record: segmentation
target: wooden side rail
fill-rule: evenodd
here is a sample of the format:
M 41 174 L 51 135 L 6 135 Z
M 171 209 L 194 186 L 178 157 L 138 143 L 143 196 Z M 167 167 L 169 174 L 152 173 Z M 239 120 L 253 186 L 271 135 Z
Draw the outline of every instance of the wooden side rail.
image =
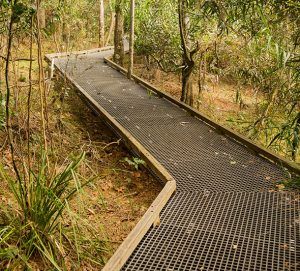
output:
M 177 100 L 169 94 L 163 91 L 158 89 L 154 86 L 137 76 L 133 74 L 132 77 L 134 81 L 146 88 L 156 93 L 161 97 L 163 97 L 168 100 L 175 104 L 184 109 L 192 115 L 202 120 L 211 126 L 215 129 L 220 133 L 228 136 L 232 138 L 236 141 L 242 144 L 257 154 L 266 158 L 279 165 L 287 168 L 295 173 L 300 174 L 300 165 L 285 158 L 280 156 L 268 149 L 261 145 L 256 143 L 226 126 L 217 123 L 211 118 L 200 112 L 188 105 L 182 102 Z M 104 60 L 108 65 L 126 75 L 127 74 L 127 70 L 112 61 L 108 58 L 104 58 Z

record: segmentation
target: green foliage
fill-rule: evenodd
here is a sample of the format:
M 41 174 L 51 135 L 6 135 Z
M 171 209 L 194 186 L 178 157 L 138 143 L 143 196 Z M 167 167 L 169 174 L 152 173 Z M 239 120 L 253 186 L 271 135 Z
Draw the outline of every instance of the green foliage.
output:
M 300 187 L 300 178 L 298 175 L 298 177 L 285 181 L 282 183 L 286 189 L 298 189 L 299 191 Z
M 63 224 L 64 216 L 64 212 L 69 211 L 68 202 L 83 185 L 80 185 L 76 176 L 76 170 L 81 162 L 84 158 L 84 153 L 67 166 L 60 173 L 49 172 L 46 159 L 46 155 L 43 155 L 39 169 L 36 173 L 31 172 L 29 180 L 24 179 L 18 180 L 12 179 L 1 165 L 0 170 L 1 179 L 9 184 L 10 190 L 13 194 L 16 201 L 16 208 L 12 205 L 0 206 L 0 269 L 5 268 L 6 264 L 10 263 L 10 267 L 25 266 L 29 267 L 29 261 L 32 256 L 40 255 L 44 261 L 51 265 L 57 270 L 61 270 L 65 269 L 65 264 L 64 259 L 70 250 L 75 249 L 82 250 L 80 242 L 89 243 L 88 239 L 80 235 L 77 224 L 72 224 L 72 229 L 64 228 Z M 95 250 L 105 250 L 105 245 L 98 240 L 98 245 L 94 242 Z M 79 254 L 88 256 L 85 251 L 84 254 Z M 76 233 L 76 237 L 71 235 Z M 92 249 L 91 254 L 95 251 Z
M 57 40 L 63 47 L 67 46 L 70 48 L 77 46 L 79 41 L 84 44 L 87 44 L 98 41 L 99 8 L 99 4 L 97 0 L 82 0 L 76 1 L 76 6 L 72 0 L 55 0 L 51 1 L 42 1 L 43 6 L 47 11 L 47 15 L 46 26 L 43 30 L 45 35 L 52 39 L 55 34 Z M 109 27 L 110 14 L 113 5 L 111 4 L 106 6 L 105 11 L 106 31 Z M 92 45 L 86 45 L 87 47 Z
M 273 138 L 270 142 L 269 145 L 270 146 L 279 142 L 284 141 L 288 146 L 289 151 L 290 149 L 292 159 L 295 160 L 300 146 L 300 113 L 298 113 L 292 121 L 288 121 L 283 124 L 282 127 L 280 127 L 279 131 Z
M 140 165 L 144 165 L 146 164 L 144 160 L 141 159 L 136 157 L 132 157 L 132 159 L 130 159 L 126 157 L 125 156 L 124 161 L 128 163 L 128 165 L 132 166 L 137 170 L 138 170 Z
M 14 26 L 14 33 L 16 33 L 20 34 L 20 32 L 25 36 L 31 24 L 31 20 L 36 11 L 34 7 L 32 6 L 31 2 L 27 0 L 22 0 L 24 1 L 4 1 L 0 2 L 0 9 L 1 13 L 0 18 L 0 34 L 7 31 L 8 25 L 10 25 L 5 23 L 6 22 L 10 22 L 11 19 L 13 21 L 12 22 Z
M 253 87 L 254 91 L 264 96 L 264 101 L 258 105 L 256 115 L 246 129 L 250 136 L 259 140 L 294 159 L 299 148 L 298 139 L 300 135 L 294 121 L 299 110 L 300 96 L 300 19 L 299 15 L 300 9 L 299 1 L 294 0 L 286 1 L 279 1 L 233 0 L 225 1 L 207 0 L 201 1 L 183 0 L 188 10 L 185 10 L 188 22 L 188 33 L 185 33 L 190 43 L 189 47 L 193 47 L 196 41 L 200 46 L 199 58 L 206 61 L 207 72 L 217 74 L 224 78 L 232 80 L 239 85 L 247 85 Z M 163 1 L 143 0 L 138 2 L 136 22 L 136 52 L 147 57 L 149 66 L 154 63 L 164 71 L 179 71 L 181 67 L 181 53 L 179 33 L 177 7 L 178 1 Z M 237 99 L 241 108 L 245 105 L 239 95 Z
M 300 135 L 295 122 L 299 109 L 300 95 L 299 58 L 300 54 L 299 41 L 300 31 L 299 16 L 295 15 L 300 12 L 300 7 L 298 1 L 257 1 L 231 0 L 226 2 L 214 1 L 205 1 L 204 5 L 209 4 L 204 10 L 210 12 L 210 17 L 216 17 L 220 31 L 220 38 L 217 42 L 214 54 L 211 50 L 207 53 L 210 58 L 215 58 L 213 70 L 209 65 L 210 71 L 215 72 L 231 79 L 239 84 L 252 86 L 255 92 L 262 94 L 264 98 L 262 103 L 257 105 L 256 115 L 251 123 L 246 126 L 246 131 L 254 138 L 295 160 L 299 149 L 298 139 Z
M 180 65 L 180 36 L 179 38 L 176 10 L 176 6 L 172 0 L 143 0 L 138 3 L 136 11 L 136 41 L 135 46 L 137 54 L 146 56 L 150 56 L 156 60 L 163 69 L 168 70 Z

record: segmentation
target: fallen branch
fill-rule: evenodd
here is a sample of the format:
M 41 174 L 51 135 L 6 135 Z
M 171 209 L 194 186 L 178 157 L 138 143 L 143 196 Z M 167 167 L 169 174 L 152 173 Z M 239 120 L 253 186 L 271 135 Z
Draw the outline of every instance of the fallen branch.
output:
M 118 141 L 111 142 L 107 144 L 103 147 L 103 151 L 104 150 L 108 147 L 115 144 L 119 145 L 119 144 L 121 140 L 121 139 L 116 140 Z
M 138 192 L 135 191 L 135 192 L 130 193 L 119 196 L 114 199 L 120 199 L 132 196 L 138 195 Z
M 16 58 L 14 59 L 13 59 L 8 60 L 12 62 L 21 61 L 31 61 L 32 62 L 37 60 L 30 58 Z M 8 59 L 4 56 L 0 55 L 0 59 L 1 58 L 6 61 Z

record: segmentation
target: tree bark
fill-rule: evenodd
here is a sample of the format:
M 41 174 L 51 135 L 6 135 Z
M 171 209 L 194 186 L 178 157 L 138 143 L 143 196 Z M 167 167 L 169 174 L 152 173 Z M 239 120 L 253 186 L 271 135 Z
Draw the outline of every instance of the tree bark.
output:
M 178 0 L 178 10 L 179 26 L 181 42 L 182 52 L 182 89 L 180 101 L 187 102 L 189 95 L 193 95 L 192 82 L 192 76 L 195 65 L 195 62 L 193 58 L 194 54 L 199 50 L 198 42 L 196 48 L 191 51 L 190 46 L 191 43 L 188 32 L 189 26 L 189 19 L 186 11 L 187 9 L 187 0 Z M 194 99 L 190 98 L 189 100 L 191 101 Z
M 105 46 L 109 46 L 108 45 L 111 39 L 112 34 L 114 30 L 115 24 L 115 12 L 111 12 L 111 21 L 109 31 L 106 37 Z
M 128 73 L 127 75 L 130 80 L 133 71 L 134 53 L 134 16 L 135 4 L 135 0 L 131 0 L 130 13 L 130 31 L 129 48 L 129 60 Z
M 123 66 L 124 62 L 124 47 L 123 36 L 124 28 L 123 30 L 124 20 L 122 8 L 122 0 L 116 0 L 115 7 L 115 21 L 114 40 L 114 54 L 113 58 L 116 63 L 122 66 Z
M 99 48 L 104 47 L 105 43 L 105 27 L 104 10 L 104 2 L 103 0 L 99 0 Z
M 14 19 L 13 21 L 14 16 L 13 11 L 10 17 L 10 19 L 8 32 L 7 41 L 7 49 L 5 65 L 5 72 L 6 94 L 6 102 L 5 106 L 6 120 L 6 126 L 8 138 L 9 145 L 11 153 L 12 161 L 14 170 L 16 175 L 19 182 L 21 182 L 21 177 L 16 163 L 14 151 L 13 135 L 11 122 L 10 101 L 11 91 L 10 86 L 9 73 L 10 69 L 9 65 L 10 65 L 11 52 L 13 44 L 13 39 L 14 35 L 13 30 Z M 17 0 L 16 1 L 12 3 L 17 5 Z M 21 189 L 23 189 L 23 186 L 20 186 Z
M 47 145 L 46 126 L 46 121 L 47 119 L 48 121 L 46 108 L 47 108 L 46 104 L 45 85 L 45 77 L 43 67 L 43 59 L 42 46 L 42 42 L 40 24 L 39 18 L 38 16 L 40 5 L 41 0 L 37 0 L 36 2 L 37 10 L 36 22 L 37 44 L 38 64 L 39 72 L 38 77 L 40 96 L 41 113 L 42 131 L 44 144 L 43 145 L 45 152 L 47 153 Z
M 46 13 L 45 8 L 41 7 L 40 7 L 38 11 L 38 16 L 40 28 L 42 29 L 46 27 Z

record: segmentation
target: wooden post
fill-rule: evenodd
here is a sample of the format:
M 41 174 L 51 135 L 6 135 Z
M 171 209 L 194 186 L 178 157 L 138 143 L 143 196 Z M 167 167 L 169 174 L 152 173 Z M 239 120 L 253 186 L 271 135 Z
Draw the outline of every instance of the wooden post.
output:
M 129 48 L 129 59 L 128 73 L 127 75 L 129 79 L 131 79 L 133 68 L 133 64 L 134 46 L 134 14 L 135 4 L 135 0 L 131 0 L 130 15 L 130 31 Z
M 99 46 L 100 48 L 104 47 L 105 39 L 105 34 L 104 15 L 105 17 L 104 8 L 104 0 L 99 0 Z

